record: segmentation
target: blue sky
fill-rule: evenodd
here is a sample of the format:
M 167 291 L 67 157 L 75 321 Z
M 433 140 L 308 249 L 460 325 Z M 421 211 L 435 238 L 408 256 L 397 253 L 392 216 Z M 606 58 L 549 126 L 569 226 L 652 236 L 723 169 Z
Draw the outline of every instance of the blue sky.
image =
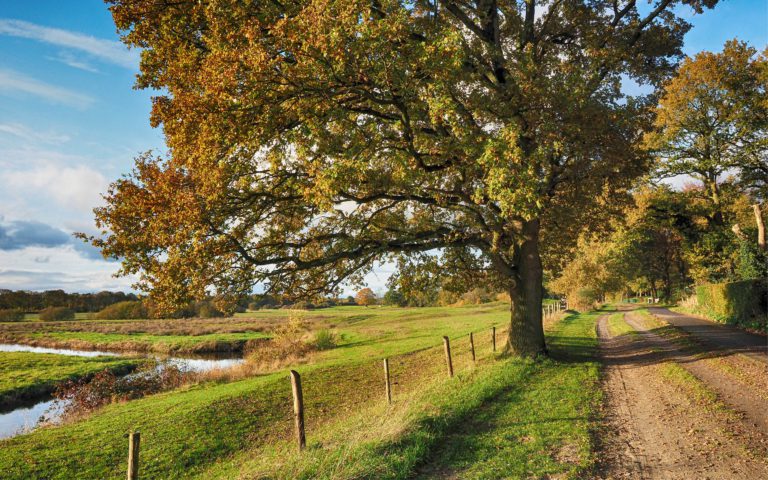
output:
M 132 280 L 112 278 L 118 264 L 105 261 L 94 250 L 71 238 L 73 231 L 94 232 L 92 211 L 108 183 L 131 169 L 133 156 L 147 150 L 163 151 L 162 133 L 149 127 L 150 92 L 136 91 L 132 87 L 138 64 L 138 52 L 128 50 L 120 43 L 108 10 L 100 0 L 0 0 L 0 288 L 39 290 L 57 288 L 74 291 L 128 288 Z M 763 49 L 768 43 L 768 0 L 726 0 L 713 11 L 688 18 L 695 26 L 686 37 L 685 52 L 690 55 L 702 50 L 719 50 L 725 40 L 736 37 Z M 371 287 L 380 291 L 389 273 L 384 267 L 369 277 Z

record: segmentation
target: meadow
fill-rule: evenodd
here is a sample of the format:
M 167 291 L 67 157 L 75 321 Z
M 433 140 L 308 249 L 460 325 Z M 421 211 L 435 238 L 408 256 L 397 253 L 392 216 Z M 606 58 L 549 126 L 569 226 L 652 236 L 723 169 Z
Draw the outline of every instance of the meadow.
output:
M 109 369 L 117 373 L 124 373 L 137 366 L 138 360 L 113 357 L 81 357 L 23 352 L 0 352 L 0 410 L 7 410 L 27 400 L 32 400 L 51 393 L 59 383 L 94 374 L 105 369 Z
M 307 421 L 308 449 L 298 454 L 292 439 L 291 393 L 286 369 L 235 380 L 206 381 L 137 400 L 112 404 L 83 419 L 45 428 L 0 442 L 0 467 L 8 478 L 71 478 L 75 473 L 82 478 L 116 478 L 124 476 L 127 446 L 123 434 L 135 429 L 142 432 L 141 473 L 148 478 L 390 478 L 431 477 L 437 471 L 459 471 L 461 478 L 509 477 L 521 472 L 577 476 L 590 469 L 593 462 L 589 433 L 598 398 L 597 365 L 593 358 L 595 314 L 572 315 L 547 328 L 553 358 L 541 361 L 513 359 L 491 351 L 490 326 L 497 326 L 499 346 L 503 346 L 503 328 L 508 318 L 508 305 L 498 303 L 467 307 L 399 308 L 338 307 L 310 312 L 264 311 L 236 317 L 232 322 L 268 334 L 277 319 L 300 316 L 309 330 L 330 329 L 336 337 L 337 347 L 313 353 L 303 364 L 293 367 L 302 374 Z M 389 406 L 384 398 L 382 358 L 389 357 L 393 384 L 393 403 Z M 445 335 L 451 337 L 455 377 L 447 377 L 441 338 Z M 468 333 L 475 332 L 476 362 L 470 358 Z M 79 330 L 68 333 L 88 336 L 89 332 Z

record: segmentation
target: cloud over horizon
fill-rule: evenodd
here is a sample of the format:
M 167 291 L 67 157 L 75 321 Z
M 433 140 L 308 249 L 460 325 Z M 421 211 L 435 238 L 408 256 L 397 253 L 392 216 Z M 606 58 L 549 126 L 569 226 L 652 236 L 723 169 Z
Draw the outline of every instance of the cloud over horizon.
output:
M 42 222 L 31 220 L 24 220 L 4 221 L 0 217 L 0 251 L 22 250 L 32 247 L 48 248 L 67 247 L 81 256 L 88 259 L 105 261 L 99 249 L 75 237 L 70 233 Z M 40 261 L 46 257 L 38 256 L 34 259 L 36 263 L 47 263 L 51 259 Z
M 71 237 L 61 230 L 37 221 L 11 221 L 9 222 L 0 223 L 0 250 L 16 250 L 23 249 L 30 246 L 45 247 L 54 247 L 63 245 L 69 242 Z

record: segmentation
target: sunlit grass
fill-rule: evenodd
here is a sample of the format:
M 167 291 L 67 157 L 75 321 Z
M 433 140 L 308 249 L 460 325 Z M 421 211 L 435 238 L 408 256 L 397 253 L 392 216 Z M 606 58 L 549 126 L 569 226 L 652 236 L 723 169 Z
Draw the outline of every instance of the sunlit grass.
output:
M 0 406 L 11 406 L 17 401 L 29 398 L 33 398 L 52 391 L 58 383 L 98 372 L 106 368 L 123 371 L 137 364 L 136 360 L 112 357 L 81 357 L 23 352 L 0 352 Z
M 298 367 L 304 382 L 309 448 L 301 457 L 293 453 L 290 385 L 285 371 L 226 383 L 204 383 L 126 403 L 110 405 L 87 419 L 59 427 L 47 428 L 0 442 L 0 466 L 6 478 L 110 478 L 124 476 L 126 447 L 123 433 L 135 429 L 142 431 L 142 473 L 147 478 L 260 476 L 262 472 L 273 478 L 407 478 L 438 465 L 465 470 L 467 478 L 481 478 L 504 466 L 512 477 L 519 471 L 549 472 L 573 475 L 591 466 L 589 427 L 598 394 L 597 365 L 592 356 L 596 342 L 594 328 L 596 314 L 569 316 L 548 333 L 553 358 L 536 362 L 507 358 L 491 352 L 490 325 L 504 326 L 509 314 L 506 304 L 475 307 L 424 309 L 365 309 L 353 306 L 354 316 L 342 311 L 331 323 L 341 346 L 315 354 L 314 363 Z M 390 357 L 395 405 L 387 408 L 384 401 L 382 357 Z M 456 378 L 447 379 L 440 336 L 451 336 Z M 489 421 L 496 430 L 468 429 L 464 438 L 455 436 L 474 419 Z M 468 332 L 474 330 L 478 360 L 474 365 L 469 355 Z M 501 330 L 497 344 L 504 346 Z

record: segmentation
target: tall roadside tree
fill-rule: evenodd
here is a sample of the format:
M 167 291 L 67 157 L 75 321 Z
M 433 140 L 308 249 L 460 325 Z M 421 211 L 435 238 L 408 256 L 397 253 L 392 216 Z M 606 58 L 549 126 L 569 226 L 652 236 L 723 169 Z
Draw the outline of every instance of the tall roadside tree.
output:
M 209 293 L 224 297 L 250 291 L 256 282 L 290 296 L 336 290 L 342 281 L 364 274 L 375 262 L 399 255 L 441 250 L 446 272 L 507 289 L 512 301 L 508 347 L 514 354 L 535 355 L 546 351 L 541 316 L 543 262 L 580 228 L 648 165 L 636 144 L 648 112 L 645 103 L 622 96 L 622 75 L 658 87 L 681 57 L 680 45 L 689 25 L 674 12 L 684 3 L 699 12 L 717 0 L 656 0 L 647 8 L 638 8 L 635 0 L 479 0 L 475 1 L 317 0 L 246 1 L 240 0 L 110 0 L 113 17 L 127 44 L 144 49 L 137 86 L 165 92 L 153 100 L 152 123 L 163 127 L 170 153 L 168 158 L 139 157 L 133 174 L 113 183 L 97 216 L 105 234 L 94 241 L 106 254 L 122 258 L 122 274 L 139 273 L 141 286 L 164 306 Z
M 683 62 L 677 75 L 666 85 L 658 107 L 654 131 L 647 136 L 648 145 L 660 156 L 658 172 L 661 177 L 689 174 L 703 183 L 711 205 L 710 223 L 716 226 L 723 226 L 723 207 L 721 197 L 721 177 L 728 172 L 738 173 L 745 188 L 754 190 L 756 194 L 764 193 L 768 172 L 768 107 L 768 50 L 759 55 L 755 49 L 742 42 L 733 40 L 726 43 L 721 53 L 703 52 Z

